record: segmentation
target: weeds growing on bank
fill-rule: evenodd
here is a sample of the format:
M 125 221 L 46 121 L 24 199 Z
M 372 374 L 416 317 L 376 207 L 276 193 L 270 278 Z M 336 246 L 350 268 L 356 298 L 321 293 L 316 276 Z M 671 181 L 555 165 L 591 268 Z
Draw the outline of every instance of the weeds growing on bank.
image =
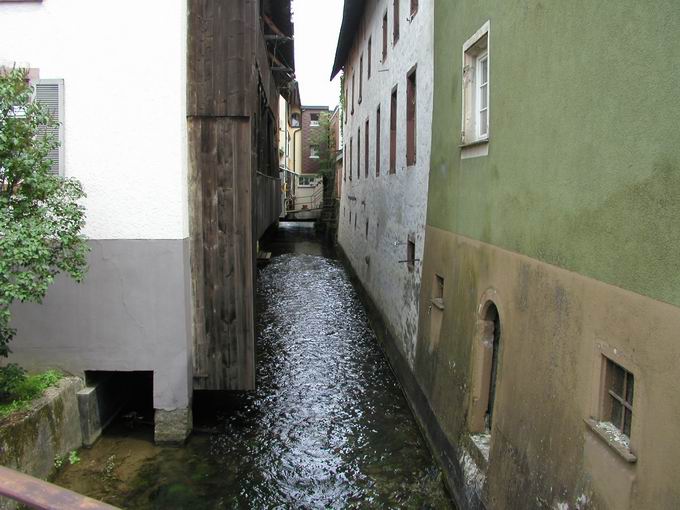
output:
M 50 370 L 43 373 L 32 375 L 28 375 L 19 371 L 13 376 L 11 381 L 3 381 L 2 385 L 4 390 L 0 395 L 0 419 L 4 418 L 15 412 L 21 411 L 27 409 L 33 401 L 41 396 L 47 389 L 56 385 L 64 376 L 59 372 L 54 370 Z

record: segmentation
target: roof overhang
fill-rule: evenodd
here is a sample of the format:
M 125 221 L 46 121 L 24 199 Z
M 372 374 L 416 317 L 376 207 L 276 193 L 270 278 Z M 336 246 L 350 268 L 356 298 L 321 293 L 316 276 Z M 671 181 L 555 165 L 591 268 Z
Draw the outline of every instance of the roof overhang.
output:
M 366 0 L 345 0 L 343 14 L 343 19 L 337 45 L 334 64 L 330 79 L 333 80 L 343 68 L 351 50 L 359 25 L 365 9 Z

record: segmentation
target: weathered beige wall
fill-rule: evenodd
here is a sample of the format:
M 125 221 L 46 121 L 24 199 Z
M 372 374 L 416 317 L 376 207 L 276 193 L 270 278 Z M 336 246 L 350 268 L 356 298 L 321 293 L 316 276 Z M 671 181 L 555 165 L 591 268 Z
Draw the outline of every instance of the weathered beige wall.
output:
M 492 296 L 500 312 L 502 336 L 494 422 L 488 468 L 480 462 L 462 467 L 471 491 L 477 489 L 490 509 L 544 508 L 605 508 L 610 509 L 677 508 L 680 503 L 680 475 L 676 468 L 680 447 L 677 431 L 680 415 L 680 400 L 676 395 L 680 355 L 680 309 L 675 307 L 523 256 L 428 226 L 423 272 L 419 335 L 416 358 L 416 376 L 447 438 L 457 446 L 463 465 L 480 456 L 473 453 L 466 422 L 471 380 L 471 352 L 482 296 Z M 596 414 L 599 387 L 598 368 L 603 352 L 630 368 L 636 377 L 631 449 L 639 459 L 634 465 L 626 462 L 588 428 L 583 420 Z M 431 338 L 431 322 L 436 322 L 428 310 L 435 273 L 445 277 L 444 310 L 439 338 Z

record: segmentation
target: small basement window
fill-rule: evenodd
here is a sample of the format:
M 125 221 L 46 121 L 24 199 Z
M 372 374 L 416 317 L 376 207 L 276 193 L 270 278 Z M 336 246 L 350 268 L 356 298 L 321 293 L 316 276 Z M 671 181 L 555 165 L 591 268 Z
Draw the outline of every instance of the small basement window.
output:
M 415 269 L 416 256 L 416 250 L 415 239 L 413 235 L 409 235 L 407 243 L 407 266 L 410 272 Z
M 633 374 L 613 361 L 605 357 L 605 365 L 604 384 L 602 390 L 602 412 L 601 419 L 610 423 L 616 427 L 622 433 L 629 438 L 631 434 L 631 428 L 633 416 L 634 380 Z

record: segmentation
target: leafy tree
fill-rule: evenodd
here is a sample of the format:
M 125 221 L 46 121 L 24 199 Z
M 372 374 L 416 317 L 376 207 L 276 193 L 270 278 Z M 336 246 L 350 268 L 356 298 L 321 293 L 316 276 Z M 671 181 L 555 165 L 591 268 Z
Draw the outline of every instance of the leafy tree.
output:
M 79 282 L 83 279 L 86 269 L 87 245 L 81 232 L 85 222 L 85 209 L 79 202 L 85 195 L 78 180 L 58 177 L 50 172 L 52 162 L 49 158 L 49 152 L 58 146 L 58 140 L 47 133 L 46 127 L 53 127 L 58 124 L 46 108 L 33 100 L 33 90 L 28 81 L 25 69 L 0 69 L 0 357 L 7 357 L 10 352 L 9 345 L 16 332 L 10 325 L 12 304 L 16 302 L 41 302 L 57 273 L 64 272 Z M 0 378 L 11 371 L 5 366 L 0 372 Z

